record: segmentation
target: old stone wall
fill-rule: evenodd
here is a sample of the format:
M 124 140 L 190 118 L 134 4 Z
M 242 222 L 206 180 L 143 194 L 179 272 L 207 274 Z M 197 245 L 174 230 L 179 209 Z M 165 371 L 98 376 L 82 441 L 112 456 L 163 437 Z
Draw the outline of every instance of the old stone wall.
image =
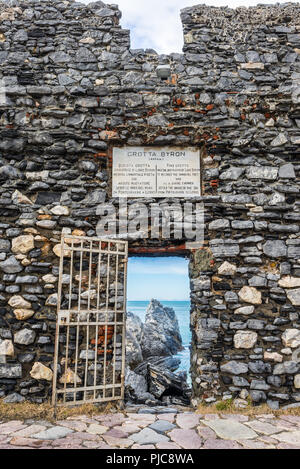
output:
M 200 6 L 184 9 L 181 14 L 185 40 L 183 54 L 159 55 L 153 50 L 131 50 L 129 32 L 119 26 L 120 13 L 117 7 L 98 2 L 87 5 L 72 2 L 15 0 L 0 3 L 0 190 L 0 268 L 2 276 L 0 287 L 0 355 L 4 358 L 0 368 L 0 394 L 5 397 L 17 392 L 13 399 L 27 398 L 37 402 L 47 398 L 51 390 L 51 371 L 31 372 L 36 361 L 51 369 L 53 362 L 56 304 L 48 298 L 57 291 L 59 242 L 62 232 L 94 236 L 99 218 L 95 212 L 99 203 L 110 200 L 111 145 L 159 145 L 196 146 L 201 148 L 203 169 L 203 198 L 206 220 L 204 248 L 191 252 L 191 279 L 192 371 L 194 403 L 199 399 L 211 402 L 226 397 L 241 398 L 241 406 L 249 396 L 256 403 L 267 401 L 273 407 L 286 404 L 298 405 L 300 398 L 300 302 L 299 175 L 300 111 L 299 98 L 300 6 L 296 4 L 232 9 Z M 130 240 L 130 247 L 161 247 L 166 241 Z M 157 65 L 170 65 L 171 76 L 165 81 L 156 75 Z

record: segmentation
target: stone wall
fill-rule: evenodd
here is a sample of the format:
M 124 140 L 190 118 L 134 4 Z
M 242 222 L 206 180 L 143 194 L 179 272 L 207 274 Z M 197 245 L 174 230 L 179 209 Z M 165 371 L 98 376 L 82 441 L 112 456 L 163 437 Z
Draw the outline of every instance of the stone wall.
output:
M 0 393 L 2 397 L 17 392 L 13 399 L 27 398 L 38 403 L 48 397 L 51 390 L 51 372 L 33 373 L 32 368 L 37 361 L 48 368 L 53 366 L 55 306 L 48 298 L 57 291 L 59 240 L 62 232 L 94 236 L 98 219 L 97 204 L 110 200 L 110 147 L 114 145 L 185 145 L 201 147 L 203 168 L 203 202 L 205 206 L 206 226 L 204 248 L 191 252 L 192 348 L 192 371 L 194 403 L 201 399 L 210 402 L 226 397 L 241 398 L 241 406 L 249 395 L 255 403 L 267 401 L 273 407 L 300 402 L 300 323 L 299 316 L 300 294 L 299 184 L 300 102 L 299 95 L 300 5 L 290 4 L 234 10 L 201 6 L 184 9 L 181 14 L 185 40 L 183 54 L 159 55 L 153 50 L 131 50 L 129 32 L 119 26 L 120 13 L 116 6 L 98 2 L 87 5 L 71 2 L 26 0 L 22 1 L 0 2 L 0 172 L 0 248 L 2 280 L 0 286 L 0 354 L 4 358 L 0 368 Z M 159 240 L 130 240 L 130 247 L 161 247 L 163 243 Z M 157 65 L 169 65 L 171 74 L 167 80 L 157 77 Z

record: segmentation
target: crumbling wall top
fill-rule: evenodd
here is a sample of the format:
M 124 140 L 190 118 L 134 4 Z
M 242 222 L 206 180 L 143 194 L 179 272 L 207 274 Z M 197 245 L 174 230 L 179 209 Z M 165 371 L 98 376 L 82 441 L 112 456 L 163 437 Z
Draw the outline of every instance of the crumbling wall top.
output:
M 229 23 L 233 25 L 242 24 L 248 26 L 259 25 L 264 27 L 271 26 L 277 26 L 300 25 L 300 3 L 288 3 L 280 4 L 260 4 L 256 6 L 244 7 L 239 7 L 235 9 L 226 7 L 217 7 L 201 4 L 185 8 L 181 10 L 181 17 L 184 24 L 195 23 L 204 23 L 208 25 Z

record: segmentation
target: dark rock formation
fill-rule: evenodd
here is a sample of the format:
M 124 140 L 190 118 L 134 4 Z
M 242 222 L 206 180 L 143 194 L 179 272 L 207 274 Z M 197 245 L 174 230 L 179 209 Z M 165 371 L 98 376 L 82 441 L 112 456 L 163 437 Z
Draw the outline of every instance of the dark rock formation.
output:
M 126 397 L 130 399 L 135 401 L 139 398 L 140 398 L 147 392 L 148 388 L 147 382 L 145 377 L 132 371 L 129 367 L 128 368 L 127 366 L 125 375 Z
M 175 354 L 182 349 L 182 340 L 179 329 L 178 321 L 173 308 L 165 307 L 158 301 L 152 298 L 146 312 L 143 334 L 142 347 L 143 358 L 146 358 L 152 356 L 167 356 Z
M 180 359 L 172 356 L 166 357 L 159 357 L 153 356 L 155 357 L 149 357 L 144 361 L 137 366 L 134 370 L 134 372 L 142 375 L 145 376 L 147 375 L 147 370 L 148 364 L 150 364 L 156 367 L 160 367 L 162 369 L 166 369 L 172 372 L 176 371 L 178 368 L 180 364 Z
M 126 362 L 128 366 L 132 369 L 134 368 L 143 361 L 143 357 L 142 352 L 141 345 L 143 333 L 143 326 L 142 322 L 138 316 L 130 312 L 127 312 L 126 323 Z
M 144 404 L 151 405 L 162 404 L 162 402 L 155 398 L 155 396 L 148 391 L 148 386 L 147 379 L 143 376 L 139 374 L 134 372 L 127 367 L 125 377 L 125 396 L 126 400 L 139 404 L 146 403 Z
M 191 390 L 188 386 L 184 377 L 180 374 L 175 374 L 167 370 L 163 370 L 150 364 L 148 366 L 147 374 L 148 388 L 150 393 L 154 395 L 157 399 L 161 399 L 164 397 L 169 398 L 164 402 L 174 402 L 172 397 L 175 397 L 177 402 L 186 405 L 190 405 Z
M 127 366 L 125 378 L 125 389 L 127 398 L 137 403 L 141 403 L 145 402 L 149 405 L 158 403 L 162 404 L 162 398 L 168 396 L 169 400 L 176 396 L 177 403 L 185 404 L 189 404 L 189 400 L 188 393 L 189 389 L 186 382 L 186 374 L 174 374 L 180 364 L 180 359 L 171 356 L 182 348 L 182 340 L 180 335 L 178 321 L 175 313 L 172 308 L 164 307 L 159 301 L 152 299 L 149 304 L 146 314 L 144 325 L 137 315 L 128 312 L 126 326 L 127 331 L 126 336 L 127 340 L 126 345 L 126 360 Z

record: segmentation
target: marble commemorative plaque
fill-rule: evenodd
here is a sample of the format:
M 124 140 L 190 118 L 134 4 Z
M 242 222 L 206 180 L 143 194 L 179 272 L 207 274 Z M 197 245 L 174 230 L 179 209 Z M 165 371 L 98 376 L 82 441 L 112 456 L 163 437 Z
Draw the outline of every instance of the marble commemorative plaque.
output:
M 163 147 L 115 147 L 113 150 L 112 187 L 112 197 L 153 197 L 157 198 L 164 197 L 176 197 L 183 198 L 201 196 L 200 150 L 195 148 Z

